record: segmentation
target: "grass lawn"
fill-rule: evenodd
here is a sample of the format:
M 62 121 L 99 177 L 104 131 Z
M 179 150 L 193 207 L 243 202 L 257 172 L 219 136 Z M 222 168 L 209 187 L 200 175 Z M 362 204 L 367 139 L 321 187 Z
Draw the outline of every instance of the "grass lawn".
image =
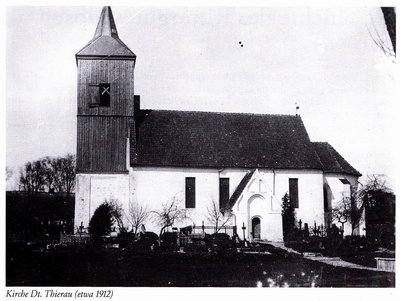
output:
M 129 250 L 92 248 L 70 251 L 37 252 L 29 250 L 7 249 L 6 280 L 6 286 L 139 286 L 152 287 L 156 286 L 233 287 L 275 286 L 306 287 L 314 286 L 325 287 L 395 287 L 395 274 L 391 273 L 352 269 L 335 267 L 304 259 L 297 255 L 277 250 L 269 250 L 274 254 L 247 254 L 234 252 L 222 254 L 194 253 L 176 253 L 172 252 L 141 254 L 134 254 Z

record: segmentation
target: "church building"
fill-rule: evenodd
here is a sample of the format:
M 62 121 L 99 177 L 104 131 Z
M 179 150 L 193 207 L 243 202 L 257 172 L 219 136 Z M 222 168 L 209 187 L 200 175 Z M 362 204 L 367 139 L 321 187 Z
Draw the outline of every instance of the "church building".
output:
M 173 199 L 179 200 L 181 207 L 187 211 L 188 219 L 173 226 L 180 227 L 207 224 L 207 210 L 213 201 L 221 208 L 232 209 L 233 217 L 229 225 L 237 226 L 239 238 L 279 241 L 283 239 L 281 208 L 282 199 L 287 192 L 295 209 L 296 219 L 310 226 L 332 224 L 331 209 L 345 197 L 349 197 L 352 189 L 357 187 L 360 174 L 328 142 L 311 142 L 300 115 L 252 114 L 140 109 L 140 96 L 134 94 L 134 74 L 136 55 L 120 40 L 110 6 L 104 6 L 93 39 L 76 54 L 78 78 L 77 135 L 77 159 L 75 219 L 75 232 L 80 227 L 88 227 L 90 219 L 97 207 L 106 200 L 117 200 L 127 213 L 130 201 L 146 205 L 151 210 L 158 210 Z M 147 231 L 159 232 L 160 227 L 150 218 L 145 225 Z M 351 234 L 351 225 L 345 227 L 345 234 Z

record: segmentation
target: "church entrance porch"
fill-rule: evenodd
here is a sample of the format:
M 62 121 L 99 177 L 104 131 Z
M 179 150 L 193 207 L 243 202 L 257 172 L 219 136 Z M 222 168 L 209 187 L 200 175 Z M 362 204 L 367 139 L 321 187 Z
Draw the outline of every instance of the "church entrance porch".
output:
M 234 193 L 234 197 L 231 202 L 232 210 L 235 216 L 235 224 L 241 225 L 243 231 L 239 234 L 240 238 L 249 241 L 257 240 L 264 241 L 282 241 L 283 237 L 281 207 L 281 200 L 276 197 L 273 190 L 274 184 L 268 185 L 266 184 L 273 180 L 273 174 L 260 173 L 257 169 L 246 174 L 238 188 Z
M 253 194 L 248 198 L 247 205 L 247 212 L 242 212 L 244 213 L 246 228 L 246 238 L 250 241 L 281 241 L 283 236 L 282 227 L 282 221 L 281 212 L 276 210 L 277 211 L 271 211 L 271 202 L 270 198 L 266 195 L 262 194 Z
M 268 229 L 264 226 L 266 220 L 268 209 L 268 204 L 264 196 L 256 194 L 249 198 L 248 205 L 248 214 L 249 236 L 250 240 L 266 240 L 268 237 L 266 230 Z

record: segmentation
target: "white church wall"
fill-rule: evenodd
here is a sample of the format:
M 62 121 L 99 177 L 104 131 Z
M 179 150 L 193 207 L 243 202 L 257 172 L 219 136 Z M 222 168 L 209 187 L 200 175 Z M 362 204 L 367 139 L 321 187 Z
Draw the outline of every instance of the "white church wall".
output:
M 129 212 L 129 201 L 136 201 L 146 205 L 150 211 L 160 210 L 163 204 L 169 202 L 174 198 L 180 201 L 180 207 L 185 209 L 185 177 L 192 177 L 196 178 L 196 207 L 186 209 L 190 218 L 174 226 L 179 227 L 191 225 L 201 226 L 204 221 L 204 225 L 211 225 L 207 218 L 207 210 L 213 200 L 219 205 L 219 178 L 226 177 L 230 179 L 229 184 L 231 196 L 249 169 L 220 169 L 168 168 L 134 167 L 130 169 L 129 174 L 77 174 L 77 182 L 75 220 L 75 228 L 79 227 L 82 223 L 84 227 L 88 226 L 89 221 L 95 210 L 104 200 L 114 199 L 121 203 L 125 212 Z M 299 207 L 296 211 L 297 220 L 301 219 L 303 224 L 307 222 L 310 228 L 315 224 L 319 225 L 324 224 L 323 183 L 329 184 L 333 192 L 335 202 L 345 189 L 339 179 L 343 175 L 332 175 L 324 176 L 321 171 L 311 170 L 276 170 L 260 169 L 255 172 L 241 196 L 233 207 L 234 217 L 229 225 L 237 225 L 238 234 L 242 238 L 243 234 L 242 227 L 244 222 L 246 228 L 245 235 L 248 240 L 251 235 L 251 217 L 260 216 L 261 224 L 261 236 L 269 240 L 282 240 L 282 229 L 281 206 L 282 198 L 289 190 L 289 178 L 298 178 Z M 151 217 L 145 224 L 146 230 L 158 233 L 161 227 Z M 345 177 L 353 184 L 357 184 L 357 177 Z M 257 198 L 258 201 L 250 202 Z
M 275 171 L 275 176 L 273 170 L 258 170 L 233 208 L 235 216 L 231 224 L 237 225 L 239 237 L 243 236 L 242 226 L 244 222 L 246 228 L 245 235 L 248 240 L 251 233 L 251 217 L 256 216 L 261 216 L 261 230 L 264 237 L 271 240 L 282 240 L 281 199 L 288 190 L 289 178 L 299 178 L 299 207 L 297 211 L 298 218 L 312 226 L 315 222 L 319 225 L 323 223 L 323 185 L 322 172 L 305 170 L 301 171 Z M 185 208 L 185 177 L 196 177 L 196 208 L 187 210 L 190 218 L 176 227 L 180 227 L 194 224 L 200 226 L 204 220 L 204 225 L 209 225 L 207 218 L 207 208 L 212 201 L 219 202 L 219 177 L 226 177 L 230 178 L 230 194 L 231 196 L 248 170 L 244 169 L 225 169 L 221 170 L 211 169 L 167 168 L 136 168 L 131 169 L 130 178 L 132 190 L 131 199 L 148 205 L 149 210 L 157 210 L 161 208 L 163 203 L 170 202 L 174 196 L 181 201 L 181 207 Z M 154 221 L 146 223 L 146 230 L 158 233 L 160 227 Z M 253 196 L 260 196 L 259 205 L 263 208 L 249 207 L 250 201 Z
M 76 174 L 75 203 L 74 227 L 74 232 L 77 232 L 79 226 L 87 227 L 89 223 L 90 217 L 89 211 L 90 189 L 90 178 L 85 174 L 80 174 Z
M 106 200 L 114 200 L 121 204 L 124 210 L 127 212 L 129 199 L 129 174 L 93 174 L 89 173 L 81 174 L 78 173 L 76 177 L 76 193 L 75 216 L 74 223 L 76 232 L 79 226 L 83 225 L 85 228 L 88 227 L 90 219 L 98 206 Z M 123 218 L 126 223 L 126 219 L 123 216 Z
M 301 170 L 297 171 L 293 170 L 276 170 L 276 197 L 281 201 L 284 195 L 289 192 L 289 178 L 298 178 L 298 195 L 299 207 L 295 211 L 297 221 L 301 220 L 303 225 L 307 222 L 309 227 L 313 227 L 314 222 L 318 225 L 324 224 L 324 214 L 323 191 L 323 176 L 322 171 L 312 170 Z
M 195 190 L 196 194 L 195 203 L 195 208 L 186 208 L 189 218 L 176 226 L 179 227 L 190 225 L 201 226 L 203 221 L 205 225 L 211 225 L 207 220 L 207 210 L 214 200 L 219 205 L 219 177 L 229 177 L 230 181 L 230 193 L 231 195 L 248 170 L 242 169 L 224 169 L 220 170 L 214 169 L 172 168 L 152 168 L 148 167 L 145 168 L 137 167 L 131 169 L 130 175 L 131 187 L 134 187 L 131 191 L 130 199 L 147 205 L 150 211 L 159 210 L 166 203 L 170 202 L 174 198 L 180 201 L 180 207 L 185 209 L 185 177 L 195 177 Z M 146 230 L 158 233 L 160 227 L 154 221 L 146 222 Z M 230 225 L 234 225 L 235 220 L 233 218 Z

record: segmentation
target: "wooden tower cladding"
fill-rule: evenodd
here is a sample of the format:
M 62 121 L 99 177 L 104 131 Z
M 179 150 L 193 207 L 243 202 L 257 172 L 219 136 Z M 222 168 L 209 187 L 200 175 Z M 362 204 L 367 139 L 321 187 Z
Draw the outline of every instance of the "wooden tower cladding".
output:
M 136 55 L 119 39 L 110 6 L 104 7 L 93 39 L 80 51 L 76 55 L 78 70 L 78 101 L 77 124 L 77 173 L 120 173 L 127 172 L 127 139 L 129 135 L 129 123 L 133 122 L 134 108 L 134 70 Z

